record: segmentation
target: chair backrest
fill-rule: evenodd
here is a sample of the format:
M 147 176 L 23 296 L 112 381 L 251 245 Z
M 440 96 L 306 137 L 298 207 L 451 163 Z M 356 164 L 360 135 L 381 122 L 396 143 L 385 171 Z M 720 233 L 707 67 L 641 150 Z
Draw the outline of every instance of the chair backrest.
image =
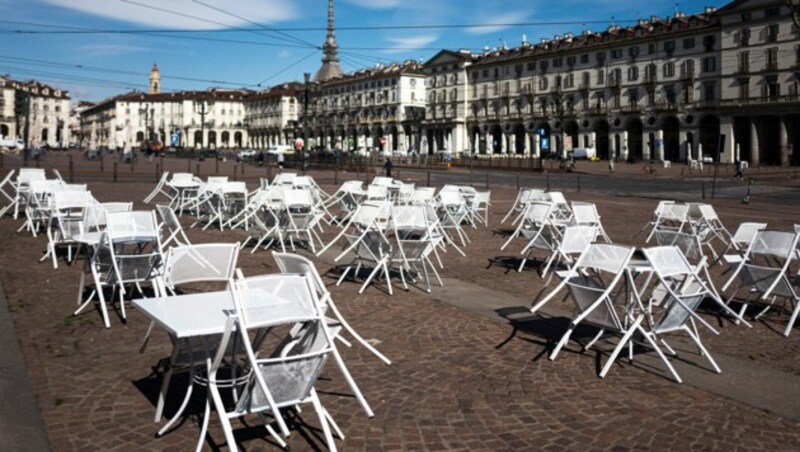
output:
M 294 323 L 319 318 L 316 293 L 308 276 L 296 274 L 270 274 L 236 279 L 232 285 L 237 315 L 242 318 L 250 325 L 256 325 L 265 322 L 274 324 L 285 323 Z M 253 309 L 264 305 L 264 298 L 270 298 L 269 309 Z
M 491 193 L 490 191 L 476 191 L 474 195 L 473 205 L 477 207 L 482 207 L 486 206 L 490 203 Z
M 458 192 L 460 191 L 460 187 L 456 185 L 446 184 L 440 189 L 440 193 L 445 192 Z
M 229 178 L 226 176 L 208 176 L 207 179 L 207 183 L 210 184 L 223 184 L 228 182 Z
M 577 225 L 589 225 L 598 224 L 600 220 L 595 203 L 576 202 L 572 202 L 573 219 Z
M 661 217 L 671 209 L 671 207 L 675 202 L 672 200 L 660 200 L 654 212 L 654 217 Z
M 372 181 L 371 185 L 387 187 L 394 185 L 395 182 L 393 178 L 389 177 L 377 176 L 375 176 Z
M 183 284 L 199 282 L 232 282 L 238 259 L 239 243 L 206 243 L 193 245 L 182 245 L 169 248 L 166 255 L 163 276 L 165 284 L 171 288 Z
M 674 221 L 686 221 L 688 216 L 689 206 L 685 204 L 679 204 L 673 203 L 668 205 L 668 207 L 662 215 L 662 218 Z
M 128 212 L 132 211 L 133 203 L 113 202 L 107 203 L 90 203 L 85 207 L 83 222 L 84 231 L 88 232 L 104 230 L 107 224 L 106 219 L 107 213 L 124 212 Z
M 273 180 L 273 185 L 293 185 L 295 177 L 297 176 L 296 173 L 283 172 L 277 175 Z
M 320 301 L 325 301 L 324 296 L 329 293 L 324 283 L 313 262 L 306 258 L 297 254 L 289 253 L 282 253 L 274 251 L 272 253 L 278 267 L 282 274 L 294 274 L 307 275 L 315 290 Z
M 654 232 L 658 246 L 674 246 L 681 250 L 684 256 L 689 260 L 693 262 L 698 262 L 703 256 L 702 248 L 698 236 L 688 233 L 657 227 Z
M 427 229 L 427 224 L 425 216 L 425 210 L 423 206 L 408 205 L 410 206 L 396 206 L 392 209 L 391 218 L 391 222 L 395 229 L 399 230 L 418 229 Z
M 87 184 L 64 184 L 58 189 L 61 191 L 67 191 L 84 192 L 88 191 L 88 187 Z
M 371 185 L 367 187 L 367 198 L 371 200 L 382 200 L 388 198 L 389 194 L 387 186 L 379 185 Z
M 132 211 L 130 212 L 106 213 L 107 232 L 111 240 L 119 238 L 148 238 L 159 237 L 156 219 L 154 211 Z
M 616 275 L 622 272 L 630 260 L 634 250 L 632 247 L 620 245 L 600 243 L 593 243 L 584 251 L 576 264 L 576 268 L 599 269 Z
M 352 181 L 346 181 L 340 186 L 339 191 L 350 193 L 354 192 L 358 193 L 363 192 L 363 183 L 360 181 L 350 180 Z
M 410 203 L 426 203 L 432 201 L 434 197 L 435 193 L 435 189 L 431 187 L 416 187 L 411 197 Z
M 58 191 L 53 194 L 52 204 L 57 210 L 68 209 L 84 208 L 93 201 L 93 198 L 89 192 L 85 191 Z
M 313 204 L 313 199 L 309 190 L 303 189 L 284 189 L 284 204 L 288 207 L 303 207 L 310 208 Z
M 101 204 L 107 213 L 122 212 L 128 212 L 132 211 L 133 207 L 133 202 L 106 202 Z
M 440 201 L 443 206 L 457 206 L 465 204 L 463 198 L 456 186 L 456 190 L 440 191 L 439 196 Z
M 696 207 L 699 213 L 701 218 L 707 221 L 712 222 L 718 222 L 719 218 L 713 206 L 709 204 L 700 204 Z
M 245 195 L 248 193 L 247 190 L 246 183 L 241 181 L 235 181 L 233 182 L 226 182 L 221 185 L 220 189 L 223 194 L 238 194 Z
M 566 254 L 578 254 L 583 252 L 597 238 L 598 230 L 596 226 L 574 225 L 565 228 L 558 248 L 561 253 Z
M 741 246 L 747 248 L 755 237 L 758 231 L 766 229 L 768 223 L 744 222 L 746 223 L 741 223 L 735 232 L 732 237 L 732 241 L 737 247 Z
M 194 177 L 192 173 L 178 172 L 172 174 L 172 178 L 171 181 L 174 182 L 189 182 L 194 180 Z
M 309 176 L 296 176 L 293 181 L 293 187 L 297 188 L 306 189 L 311 188 L 315 186 L 313 179 Z
M 524 213 L 523 222 L 528 223 L 533 223 L 539 225 L 546 223 L 549 220 L 553 207 L 552 203 L 543 201 L 536 201 L 529 203 Z
M 565 197 L 562 192 L 554 191 L 550 191 L 552 192 L 547 192 L 547 196 L 552 203 L 558 205 L 568 205 Z

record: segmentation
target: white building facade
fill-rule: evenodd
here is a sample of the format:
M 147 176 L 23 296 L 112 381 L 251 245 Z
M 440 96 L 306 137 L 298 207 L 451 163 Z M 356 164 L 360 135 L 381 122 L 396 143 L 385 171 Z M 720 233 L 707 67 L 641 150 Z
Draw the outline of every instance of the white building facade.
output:
M 372 149 L 387 151 L 419 149 L 422 138 L 420 124 L 414 121 L 412 112 L 425 109 L 425 75 L 420 64 L 411 60 L 404 63 L 365 69 L 356 72 L 309 85 L 308 95 L 309 115 L 302 114 L 306 94 L 304 85 L 298 95 L 298 100 L 301 110 L 298 120 L 300 128 L 307 124 L 310 147 L 345 150 Z
M 250 147 L 261 150 L 278 145 L 290 145 L 294 132 L 300 109 L 298 105 L 297 95 L 299 83 L 286 83 L 249 96 L 244 100 L 245 120 L 247 127 Z
M 248 139 L 245 123 L 245 110 L 243 100 L 252 92 L 244 90 L 211 89 L 207 91 L 190 91 L 152 94 L 133 92 L 109 99 L 87 109 L 81 114 L 83 134 L 90 148 L 122 149 L 141 146 L 147 141 L 161 143 L 165 146 L 192 148 L 233 149 L 246 146 Z
M 8 138 L 15 138 L 24 139 L 24 132 L 27 119 L 28 129 L 28 139 L 29 147 L 40 147 L 47 146 L 52 148 L 67 147 L 69 140 L 69 123 L 70 101 L 68 92 L 36 81 L 18 81 L 7 78 L 0 78 L 0 136 Z M 25 96 L 25 100 L 21 100 L 21 96 Z M 24 108 L 28 109 L 27 115 Z

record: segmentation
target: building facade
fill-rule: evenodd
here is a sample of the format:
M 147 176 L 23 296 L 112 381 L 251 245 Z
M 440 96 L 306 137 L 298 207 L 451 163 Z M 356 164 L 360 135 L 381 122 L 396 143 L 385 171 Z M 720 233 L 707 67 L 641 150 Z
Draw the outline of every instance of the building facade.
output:
M 254 94 L 244 99 L 245 122 L 247 126 L 249 141 L 249 145 L 255 149 L 266 149 L 272 146 L 281 145 L 291 145 L 300 111 L 297 100 L 297 93 L 303 86 L 296 83 L 286 83 Z
M 424 64 L 424 72 L 426 76 L 426 106 L 424 118 L 421 122 L 424 139 L 422 145 L 423 152 L 434 152 L 438 150 L 446 150 L 466 151 L 470 149 L 470 142 L 467 123 L 469 108 L 468 92 L 469 88 L 468 70 L 471 65 L 478 60 L 479 56 L 465 50 L 456 51 L 442 50 Z
M 205 91 L 190 91 L 150 94 L 132 92 L 105 100 L 81 112 L 82 132 L 89 147 L 96 148 L 124 149 L 128 147 L 140 147 L 147 141 L 161 143 L 165 146 L 222 149 L 244 147 L 248 142 L 248 133 L 245 123 L 245 112 L 243 99 L 253 93 L 245 90 L 213 89 Z
M 28 141 L 29 147 L 40 147 L 45 146 L 56 148 L 67 146 L 69 141 L 69 123 L 70 101 L 68 92 L 36 81 L 19 81 L 6 77 L 0 77 L 0 137 L 23 139 L 27 120 L 28 130 Z
M 300 127 L 308 126 L 309 146 L 343 150 L 376 149 L 385 151 L 419 149 L 422 141 L 421 125 L 413 112 L 425 110 L 425 76 L 420 63 L 408 61 L 401 64 L 381 65 L 308 85 L 308 115 L 301 113 L 298 119 Z M 306 87 L 304 85 L 297 98 L 300 105 L 305 103 Z

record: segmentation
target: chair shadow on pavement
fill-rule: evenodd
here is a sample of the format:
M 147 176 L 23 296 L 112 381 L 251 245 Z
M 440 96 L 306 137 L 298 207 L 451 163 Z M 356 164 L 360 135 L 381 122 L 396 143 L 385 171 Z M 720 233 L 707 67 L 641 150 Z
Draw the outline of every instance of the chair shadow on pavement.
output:
M 505 274 L 518 271 L 522 262 L 522 256 L 497 256 L 488 259 L 488 264 L 486 270 L 496 265 L 505 269 Z M 543 266 L 543 262 L 535 259 L 527 259 L 522 271 L 533 270 L 540 274 L 541 269 Z

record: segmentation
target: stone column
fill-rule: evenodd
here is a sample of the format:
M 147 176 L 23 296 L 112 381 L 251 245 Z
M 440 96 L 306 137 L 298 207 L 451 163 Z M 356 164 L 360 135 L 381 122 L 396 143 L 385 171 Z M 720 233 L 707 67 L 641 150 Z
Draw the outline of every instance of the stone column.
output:
M 533 154 L 535 158 L 540 158 L 541 156 L 541 148 L 540 144 L 541 136 L 537 133 L 536 132 L 533 136 Z
M 780 162 L 781 166 L 787 166 L 789 162 L 788 147 L 788 136 L 785 119 L 779 117 L 778 122 L 779 131 L 780 153 Z
M 530 147 L 532 138 L 529 132 L 526 131 L 524 134 L 524 155 L 529 156 L 531 153 L 531 149 Z
M 500 147 L 500 153 L 502 154 L 506 154 L 507 152 L 507 137 L 505 132 L 501 132 Z
M 653 154 L 652 150 L 653 152 L 654 143 L 650 141 L 650 132 L 646 131 L 642 131 L 642 157 L 644 161 L 650 161 Z
M 597 152 L 596 141 L 596 133 L 591 131 L 588 135 L 589 139 L 589 143 L 588 147 L 596 150 Z
M 736 159 L 735 151 L 736 147 L 736 143 L 734 134 L 733 119 L 732 117 L 720 117 L 720 134 L 725 136 L 724 142 L 722 143 L 723 147 L 719 149 L 720 153 L 719 159 L 720 163 L 734 163 Z
M 628 142 L 628 135 L 627 131 L 623 131 L 621 137 L 621 148 L 619 154 L 621 160 L 627 160 L 629 155 Z
M 511 154 L 515 154 L 516 152 L 516 134 L 513 133 L 508 136 L 509 140 L 508 153 Z
M 750 166 L 760 166 L 760 148 L 759 131 L 756 123 L 755 118 L 751 118 L 751 146 L 750 161 L 748 162 Z
M 662 129 L 660 129 L 656 132 L 655 139 L 655 160 L 664 162 L 664 133 Z
M 493 142 L 489 140 L 491 140 L 490 134 L 488 132 L 484 133 L 484 140 L 486 155 L 492 155 L 493 153 Z

